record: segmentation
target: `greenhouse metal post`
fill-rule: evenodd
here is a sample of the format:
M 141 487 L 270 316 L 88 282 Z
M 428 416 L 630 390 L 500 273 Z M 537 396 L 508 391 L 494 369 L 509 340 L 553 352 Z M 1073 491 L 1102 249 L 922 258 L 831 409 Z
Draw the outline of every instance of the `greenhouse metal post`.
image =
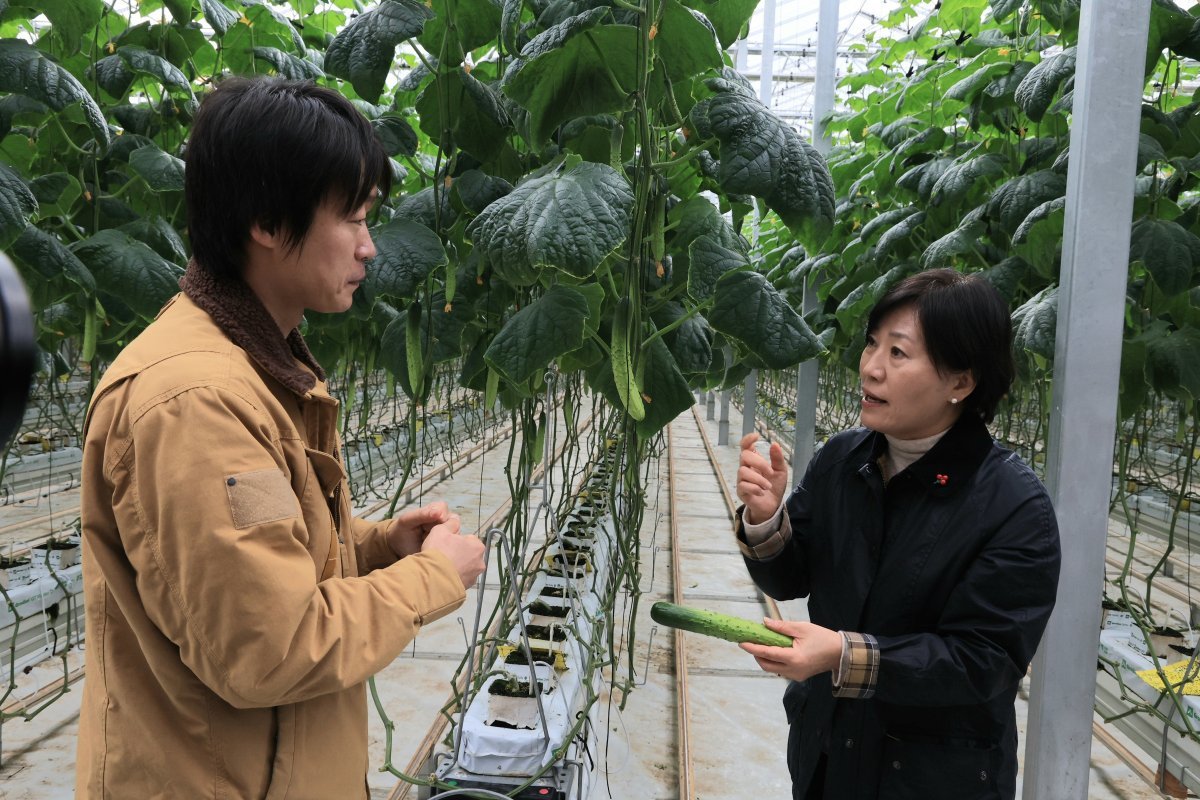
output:
M 766 0 L 763 6 L 763 40 L 760 58 L 760 73 L 759 100 L 765 106 L 770 108 L 772 100 L 774 57 L 774 37 L 776 0 Z M 754 431 L 757 413 L 757 370 L 752 370 L 745 380 L 743 399 L 743 413 L 742 436 Z
M 839 36 L 839 0 L 821 0 L 818 22 L 818 36 L 813 106 L 812 144 L 824 156 L 831 150 L 831 142 L 826 132 L 825 117 L 833 108 L 836 79 L 836 59 Z M 798 485 L 813 454 L 815 442 L 815 428 L 819 373 L 819 362 L 814 358 L 800 364 L 797 372 L 796 403 L 792 457 L 793 485 Z M 803 313 L 808 314 L 818 306 L 815 285 L 822 277 L 817 274 L 812 281 L 806 280 L 803 291 Z
M 744 384 L 743 407 L 744 411 L 742 429 L 742 437 L 756 430 L 756 407 L 758 370 L 752 370 L 747 377 Z
M 1047 483 L 1059 520 L 1063 557 L 1057 604 L 1033 666 L 1023 786 L 1025 800 L 1084 800 L 1088 791 L 1096 665 L 1113 456 L 1134 179 L 1150 4 L 1144 0 L 1084 0 L 1081 12 L 1055 352 L 1052 407 L 1047 450 Z

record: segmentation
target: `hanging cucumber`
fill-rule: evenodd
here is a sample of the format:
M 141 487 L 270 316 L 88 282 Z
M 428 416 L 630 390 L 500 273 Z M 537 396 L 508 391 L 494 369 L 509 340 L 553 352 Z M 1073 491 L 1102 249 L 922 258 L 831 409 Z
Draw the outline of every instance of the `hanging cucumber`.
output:
M 98 342 L 99 314 L 97 309 L 98 301 L 91 299 L 87 301 L 84 321 L 84 326 L 81 350 L 81 360 L 85 363 L 90 363 L 95 357 Z
M 500 375 L 496 370 L 489 367 L 486 379 L 484 409 L 489 412 L 494 409 L 498 393 Z
M 662 263 L 665 256 L 665 228 L 667 195 L 661 192 L 656 195 L 651 220 L 651 255 L 660 273 L 657 277 L 661 278 Z
M 792 647 L 792 638 L 773 631 L 759 623 L 710 611 L 681 606 L 663 601 L 652 604 L 651 618 L 660 624 L 733 642 L 750 642 L 769 646 Z
M 629 317 L 632 303 L 629 297 L 622 297 L 618 302 L 612 325 L 611 358 L 612 369 L 618 395 L 629 414 L 635 421 L 642 421 L 645 417 L 645 410 L 640 391 L 636 381 L 631 361 L 629 342 Z
M 421 305 L 419 300 L 414 300 L 408 310 L 406 320 L 406 334 L 405 338 L 408 374 L 410 386 L 413 392 L 413 400 L 424 397 L 423 379 L 424 375 L 423 362 L 423 352 L 420 339 L 420 327 Z

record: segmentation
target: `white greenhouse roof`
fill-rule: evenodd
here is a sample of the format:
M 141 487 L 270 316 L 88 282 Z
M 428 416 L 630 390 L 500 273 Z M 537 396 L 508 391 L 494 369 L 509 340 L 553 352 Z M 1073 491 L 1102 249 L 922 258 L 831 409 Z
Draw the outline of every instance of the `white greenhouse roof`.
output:
M 774 2 L 773 50 L 771 104 L 774 111 L 807 135 L 811 132 L 820 0 L 762 0 L 752 19 L 747 38 L 734 49 L 740 71 L 757 85 L 763 75 L 764 20 L 768 12 L 767 4 Z M 864 55 L 850 46 L 865 44 L 865 34 L 900 6 L 900 0 L 840 0 L 839 12 L 837 75 L 839 80 L 850 71 L 852 62 L 863 60 Z

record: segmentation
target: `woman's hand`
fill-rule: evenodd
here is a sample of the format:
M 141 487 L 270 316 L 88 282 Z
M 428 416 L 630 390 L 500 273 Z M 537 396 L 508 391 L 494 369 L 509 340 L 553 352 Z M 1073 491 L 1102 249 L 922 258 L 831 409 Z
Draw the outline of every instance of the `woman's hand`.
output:
M 842 647 L 842 637 L 838 632 L 807 622 L 764 619 L 764 624 L 772 630 L 794 638 L 791 648 L 760 645 L 746 642 L 738 645 L 744 650 L 754 656 L 760 668 L 767 672 L 801 682 L 814 675 L 835 670 L 840 662 Z
M 401 558 L 419 552 L 428 533 L 434 526 L 448 522 L 452 516 L 447 503 L 439 501 L 414 509 L 406 510 L 393 519 L 387 533 L 388 544 L 396 555 Z
M 756 433 L 749 433 L 741 439 L 740 463 L 736 491 L 739 498 L 744 504 L 743 521 L 747 523 L 761 523 L 770 519 L 780 507 L 788 485 L 788 467 L 779 444 L 774 442 L 768 447 L 769 460 L 760 456 L 755 447 L 760 435 Z

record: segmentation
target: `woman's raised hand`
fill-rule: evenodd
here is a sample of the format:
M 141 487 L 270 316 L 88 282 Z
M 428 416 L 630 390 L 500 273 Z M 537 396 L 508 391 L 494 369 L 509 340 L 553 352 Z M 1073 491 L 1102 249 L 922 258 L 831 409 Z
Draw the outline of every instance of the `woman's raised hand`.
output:
M 759 439 L 758 433 L 748 433 L 741 441 L 740 464 L 736 489 L 738 497 L 745 505 L 743 521 L 749 523 L 761 523 L 771 518 L 780 506 L 788 485 L 788 467 L 779 443 L 771 443 L 768 449 L 769 460 L 758 453 L 755 446 Z

